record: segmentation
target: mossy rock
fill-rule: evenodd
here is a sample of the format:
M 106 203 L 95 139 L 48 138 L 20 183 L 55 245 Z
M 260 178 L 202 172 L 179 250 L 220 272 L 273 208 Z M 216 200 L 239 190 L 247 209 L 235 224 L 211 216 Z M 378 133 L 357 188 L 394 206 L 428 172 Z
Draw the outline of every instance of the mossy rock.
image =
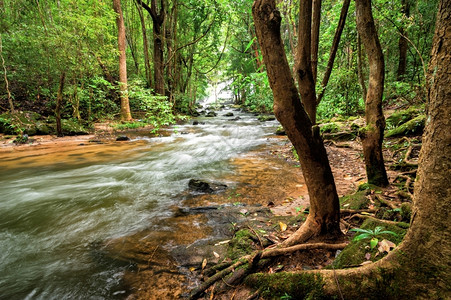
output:
M 72 120 L 62 120 L 62 130 L 65 135 L 84 135 L 89 134 L 89 131 L 81 124 L 76 121 Z
M 340 129 L 340 127 L 335 123 L 327 123 L 320 125 L 320 131 L 322 134 L 325 133 L 335 133 L 339 131 Z
M 226 256 L 231 259 L 234 260 L 251 253 L 255 248 L 255 239 L 257 239 L 252 233 L 249 229 L 241 229 L 236 232 L 233 237 L 229 243 L 229 246 L 227 250 Z
M 37 134 L 36 123 L 41 117 L 38 113 L 32 112 L 24 112 L 20 111 L 13 114 L 9 112 L 0 115 L 0 132 L 7 134 L 26 134 L 30 136 Z
M 413 107 L 406 110 L 397 111 L 388 117 L 387 116 L 386 122 L 387 128 L 395 128 L 403 124 L 419 115 L 419 109 Z
M 52 131 L 52 130 L 45 122 L 39 121 L 35 123 L 36 127 L 36 134 L 41 135 L 49 135 Z
M 353 140 L 356 138 L 356 134 L 352 132 L 348 131 L 342 131 L 344 132 L 326 133 L 325 133 L 322 135 L 324 140 L 346 141 Z
M 282 126 L 278 126 L 278 128 L 276 130 L 275 134 L 278 135 L 286 135 L 286 131 L 285 130 Z
M 258 115 L 258 120 L 261 122 L 272 121 L 276 119 L 275 116 L 271 115 L 260 115 L 259 117 Z
M 328 299 L 324 293 L 323 288 L 324 282 L 322 278 L 319 274 L 281 272 L 272 274 L 262 273 L 257 273 L 249 275 L 245 280 L 246 285 L 252 288 L 260 290 L 260 295 L 265 299 Z
M 333 264 L 334 268 L 341 268 L 359 265 L 368 259 L 364 258 L 367 253 L 371 254 L 370 260 L 374 262 L 384 257 L 387 253 L 379 253 L 377 247 L 370 249 L 369 244 L 371 239 L 366 239 L 358 241 L 353 241 L 338 255 Z M 379 241 L 386 239 L 398 245 L 404 237 L 407 231 L 408 224 L 400 222 L 396 225 L 392 224 L 388 224 L 384 222 L 372 219 L 366 219 L 360 228 L 374 230 L 377 226 L 381 226 L 386 231 L 390 231 L 396 233 L 396 236 L 389 234 L 382 234 L 378 237 Z
M 389 137 L 402 136 L 418 134 L 422 134 L 422 133 L 424 129 L 426 117 L 425 115 L 420 115 L 412 119 L 393 129 L 389 130 L 385 133 L 385 137 L 387 138 Z

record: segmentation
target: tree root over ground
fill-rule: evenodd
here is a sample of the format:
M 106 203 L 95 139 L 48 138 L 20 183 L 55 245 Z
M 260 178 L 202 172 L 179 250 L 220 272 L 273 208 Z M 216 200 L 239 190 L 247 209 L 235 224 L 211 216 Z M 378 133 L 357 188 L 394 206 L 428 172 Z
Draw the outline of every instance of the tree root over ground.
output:
M 203 294 L 205 290 L 218 281 L 223 279 L 231 273 L 234 272 L 225 282 L 227 285 L 231 285 L 240 281 L 251 273 L 256 269 L 258 262 L 262 259 L 279 256 L 302 250 L 322 249 L 339 250 L 346 248 L 347 243 L 332 244 L 326 243 L 313 243 L 311 244 L 301 244 L 289 247 L 281 248 L 268 248 L 264 250 L 255 251 L 254 253 L 245 256 L 241 258 L 234 263 L 210 277 L 190 293 L 189 299 L 198 299 Z

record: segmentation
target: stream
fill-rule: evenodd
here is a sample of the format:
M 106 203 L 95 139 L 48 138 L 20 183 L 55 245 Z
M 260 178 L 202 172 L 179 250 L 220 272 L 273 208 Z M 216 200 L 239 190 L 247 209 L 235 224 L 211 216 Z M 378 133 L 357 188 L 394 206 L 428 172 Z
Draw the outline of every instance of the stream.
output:
M 98 246 L 106 241 L 124 238 L 150 228 L 156 231 L 165 229 L 165 218 L 169 218 L 175 213 L 169 207 L 180 206 L 184 199 L 181 195 L 187 191 L 189 180 L 193 178 L 224 183 L 230 187 L 236 185 L 234 177 L 235 167 L 230 161 L 268 143 L 277 126 L 277 121 L 260 123 L 254 116 L 227 108 L 219 112 L 216 118 L 199 117 L 199 125 L 186 124 L 174 126 L 168 129 L 168 136 L 152 137 L 143 134 L 133 135 L 131 142 L 113 142 L 100 145 L 94 144 L 79 145 L 73 150 L 48 153 L 32 153 L 13 159 L 0 157 L 0 299 L 122 299 L 127 295 L 123 285 L 124 274 L 132 267 L 130 262 L 107 259 L 99 253 Z M 232 112 L 234 117 L 225 117 L 226 112 Z

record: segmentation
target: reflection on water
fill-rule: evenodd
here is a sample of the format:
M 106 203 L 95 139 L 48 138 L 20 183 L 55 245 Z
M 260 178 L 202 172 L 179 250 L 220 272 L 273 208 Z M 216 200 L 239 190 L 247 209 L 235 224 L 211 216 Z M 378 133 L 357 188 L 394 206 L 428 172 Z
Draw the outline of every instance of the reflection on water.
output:
M 168 208 L 181 202 L 180 195 L 187 187 L 190 178 L 214 179 L 228 177 L 233 182 L 233 168 L 228 160 L 266 142 L 265 136 L 274 130 L 275 122 L 261 124 L 252 117 L 240 114 L 241 120 L 231 121 L 225 117 L 203 120 L 206 124 L 197 126 L 189 125 L 177 126 L 172 136 L 156 138 L 134 137 L 130 143 L 114 143 L 102 145 L 82 145 L 69 149 L 62 148 L 54 151 L 38 150 L 0 156 L 0 241 L 0 299 L 107 299 L 122 298 L 125 292 L 121 286 L 121 280 L 125 270 L 135 267 L 129 263 L 107 260 L 97 253 L 97 245 L 105 240 L 129 235 L 155 224 L 155 220 L 170 216 L 172 212 Z

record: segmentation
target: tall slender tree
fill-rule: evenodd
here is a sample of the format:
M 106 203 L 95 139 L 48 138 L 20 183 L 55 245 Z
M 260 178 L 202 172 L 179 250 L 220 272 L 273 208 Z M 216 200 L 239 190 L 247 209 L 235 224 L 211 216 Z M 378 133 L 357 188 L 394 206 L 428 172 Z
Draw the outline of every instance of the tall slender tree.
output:
M 130 110 L 128 94 L 127 79 L 126 51 L 126 40 L 124 19 L 123 17 L 120 0 L 113 0 L 113 8 L 117 15 L 116 20 L 118 31 L 118 36 L 119 62 L 119 81 L 121 96 L 120 94 L 121 102 L 121 120 L 127 121 L 132 119 Z
M 385 168 L 382 150 L 383 137 L 385 126 L 385 120 L 382 108 L 382 99 L 383 95 L 385 74 L 384 59 L 381 46 L 378 37 L 372 13 L 371 0 L 356 0 L 356 19 L 358 31 L 366 50 L 369 63 L 369 70 L 370 70 L 367 94 L 365 101 L 365 111 L 366 127 L 360 131 L 360 135 L 362 143 L 368 183 L 380 186 L 384 186 L 388 185 L 388 180 Z

